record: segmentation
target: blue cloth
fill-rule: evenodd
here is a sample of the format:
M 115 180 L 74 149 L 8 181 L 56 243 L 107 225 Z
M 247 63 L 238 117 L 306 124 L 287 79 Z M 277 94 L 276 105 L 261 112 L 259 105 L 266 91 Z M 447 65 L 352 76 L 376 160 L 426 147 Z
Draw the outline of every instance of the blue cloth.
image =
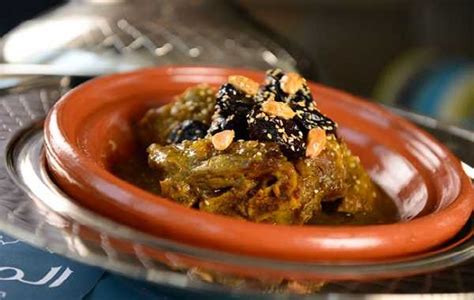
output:
M 0 300 L 8 300 L 15 299 L 28 300 L 32 299 L 37 300 L 63 299 L 72 300 L 78 299 L 91 300 L 114 299 L 114 300 L 145 299 L 168 300 L 187 300 L 204 299 L 208 300 L 247 299 L 237 295 L 229 295 L 223 292 L 210 294 L 203 292 L 173 288 L 132 279 L 105 271 L 101 269 L 76 262 L 64 257 L 46 251 L 40 250 L 4 234 L 0 233 Z
M 165 295 L 165 293 L 155 286 L 146 282 L 138 281 L 109 273 L 106 273 L 95 287 L 85 299 L 90 300 L 111 299 L 118 300 L 141 299 L 171 300 L 178 299 L 169 295 Z
M 44 300 L 49 299 L 83 299 L 96 285 L 105 272 L 102 269 L 85 265 L 51 253 L 37 249 L 22 242 L 12 238 L 0 232 L 0 299 L 26 299 Z

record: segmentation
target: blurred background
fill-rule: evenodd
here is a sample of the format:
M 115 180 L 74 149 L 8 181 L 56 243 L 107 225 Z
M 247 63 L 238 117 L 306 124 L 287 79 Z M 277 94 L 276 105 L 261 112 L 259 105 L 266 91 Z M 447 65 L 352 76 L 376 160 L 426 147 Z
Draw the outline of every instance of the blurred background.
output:
M 423 0 L 419 1 L 399 0 L 261 0 L 257 1 L 243 0 L 226 1 L 206 0 L 18 0 L 5 3 L 0 13 L 0 31 L 2 35 L 0 53 L 2 73 L 28 73 L 98 75 L 155 65 L 176 64 L 208 64 L 239 66 L 263 69 L 274 67 L 299 71 L 313 80 L 390 105 L 404 108 L 469 129 L 474 129 L 474 1 L 448 0 Z

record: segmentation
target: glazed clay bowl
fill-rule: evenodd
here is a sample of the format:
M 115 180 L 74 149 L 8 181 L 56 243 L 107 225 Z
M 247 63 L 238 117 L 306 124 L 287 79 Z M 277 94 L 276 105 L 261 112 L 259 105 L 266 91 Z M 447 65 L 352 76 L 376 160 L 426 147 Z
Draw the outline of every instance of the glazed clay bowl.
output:
M 358 155 L 373 179 L 396 203 L 401 218 L 398 223 L 383 225 L 353 226 L 298 226 L 259 224 L 204 212 L 184 207 L 172 201 L 147 192 L 113 175 L 109 170 L 114 163 L 131 155 L 137 146 L 133 126 L 148 108 L 158 106 L 168 102 L 188 87 L 201 83 L 218 86 L 226 81 L 229 75 L 240 74 L 261 82 L 264 76 L 261 72 L 239 69 L 192 67 L 169 67 L 143 70 L 94 79 L 69 92 L 51 110 L 45 124 L 45 152 L 51 175 L 59 187 L 83 206 L 116 221 L 152 235 L 193 246 L 243 255 L 294 261 L 376 261 L 400 258 L 432 250 L 456 234 L 466 222 L 473 209 L 473 193 L 471 182 L 463 172 L 459 161 L 444 146 L 408 122 L 375 105 L 340 91 L 310 82 L 309 85 L 320 109 L 339 123 L 339 132 L 354 153 Z

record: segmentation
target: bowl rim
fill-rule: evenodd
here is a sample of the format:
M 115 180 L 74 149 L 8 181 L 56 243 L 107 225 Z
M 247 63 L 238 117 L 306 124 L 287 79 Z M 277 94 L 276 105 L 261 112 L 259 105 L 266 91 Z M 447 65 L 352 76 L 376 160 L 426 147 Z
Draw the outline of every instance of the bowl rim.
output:
M 184 207 L 174 202 L 142 190 L 116 177 L 84 154 L 75 141 L 70 141 L 61 124 L 61 118 L 64 107 L 73 103 L 75 99 L 103 85 L 115 84 L 129 78 L 142 78 L 149 75 L 170 77 L 180 73 L 192 76 L 209 76 L 227 74 L 240 74 L 250 77 L 263 77 L 263 73 L 245 69 L 205 67 L 172 66 L 168 67 L 145 69 L 137 71 L 106 76 L 89 81 L 64 95 L 49 113 L 45 123 L 45 146 L 47 159 L 54 178 L 59 182 L 68 182 L 70 187 L 60 184 L 62 188 L 82 191 L 78 198 L 98 196 L 113 202 L 117 200 L 109 195 L 124 195 L 129 199 L 139 199 L 147 202 L 148 206 L 137 207 L 129 203 L 124 205 L 140 214 L 148 214 L 152 211 L 149 206 L 162 214 L 173 214 L 179 218 L 155 218 L 155 224 L 160 226 L 152 234 L 197 246 L 251 255 L 284 259 L 308 261 L 315 260 L 337 260 L 351 258 L 355 260 L 373 260 L 404 256 L 428 249 L 446 240 L 465 224 L 472 210 L 473 191 L 470 181 L 464 173 L 459 162 L 449 150 L 427 134 L 402 118 L 395 115 L 376 105 L 332 88 L 309 82 L 311 86 L 316 87 L 319 93 L 329 93 L 345 99 L 348 103 L 381 115 L 394 121 L 409 132 L 414 134 L 426 144 L 442 152 L 445 157 L 444 163 L 449 165 L 460 179 L 460 190 L 455 200 L 447 207 L 442 210 L 402 223 L 379 225 L 333 227 L 329 226 L 306 226 L 259 224 L 204 212 Z M 437 234 L 437 229 L 446 231 L 446 226 L 452 229 L 443 235 Z M 432 229 L 435 233 L 431 235 L 416 229 Z M 108 187 L 107 192 L 103 190 L 104 185 Z M 394 248 L 396 244 L 405 246 Z

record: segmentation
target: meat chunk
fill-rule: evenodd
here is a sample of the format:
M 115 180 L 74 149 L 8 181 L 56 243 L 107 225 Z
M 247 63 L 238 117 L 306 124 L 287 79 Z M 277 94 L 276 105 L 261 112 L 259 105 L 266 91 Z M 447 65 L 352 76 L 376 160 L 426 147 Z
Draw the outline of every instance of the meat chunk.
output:
M 362 212 L 371 213 L 376 207 L 379 194 L 358 161 L 350 153 L 345 145 L 337 140 L 333 135 L 329 135 L 326 147 L 316 159 L 304 158 L 293 163 L 285 157 L 277 144 L 252 141 L 240 141 L 232 143 L 230 147 L 222 151 L 215 150 L 209 138 L 195 141 L 186 141 L 180 144 L 162 146 L 155 143 L 148 148 L 150 166 L 165 178 L 160 182 L 162 195 L 190 207 L 195 207 L 205 211 L 246 219 L 251 221 L 278 224 L 305 224 L 319 213 L 323 213 L 321 203 L 343 199 L 338 204 L 337 210 L 349 213 Z M 358 186 L 353 184 L 359 180 Z
M 174 134 L 179 130 L 179 126 L 184 127 L 183 122 L 189 121 L 195 124 L 200 123 L 199 130 L 207 130 L 211 122 L 211 118 L 214 112 L 214 107 L 216 102 L 215 97 L 215 90 L 209 86 L 205 85 L 199 85 L 187 89 L 184 93 L 176 97 L 175 101 L 159 107 L 148 110 L 144 116 L 139 122 L 137 131 L 141 142 L 148 147 L 151 143 L 168 144 L 178 138 Z
M 161 173 L 165 179 L 160 182 L 162 195 L 190 206 L 195 206 L 204 211 L 238 217 L 258 222 L 281 223 L 293 223 L 298 212 L 299 205 L 297 180 L 298 176 L 294 167 L 282 154 L 276 144 L 266 144 L 255 141 L 245 141 L 235 142 L 228 148 L 222 151 L 215 150 L 209 138 L 196 141 L 186 141 L 177 145 L 161 146 L 155 143 L 148 148 L 150 166 Z

